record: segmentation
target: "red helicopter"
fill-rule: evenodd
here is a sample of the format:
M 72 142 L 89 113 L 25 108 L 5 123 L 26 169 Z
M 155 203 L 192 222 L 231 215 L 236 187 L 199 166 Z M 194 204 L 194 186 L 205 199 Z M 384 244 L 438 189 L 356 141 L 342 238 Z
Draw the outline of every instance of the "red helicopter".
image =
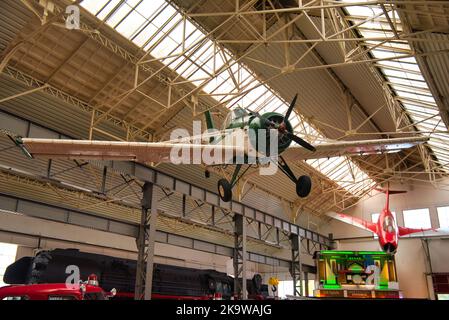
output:
M 375 189 L 375 190 L 386 194 L 386 203 L 384 208 L 380 214 L 377 223 L 369 222 L 365 220 L 340 213 L 333 212 L 327 213 L 327 215 L 338 220 L 371 232 L 377 235 L 380 246 L 384 252 L 391 253 L 395 253 L 398 246 L 398 238 L 415 233 L 421 233 L 422 236 L 434 235 L 449 234 L 449 230 L 441 228 L 437 229 L 430 228 L 424 229 L 425 228 L 417 229 L 397 226 L 395 219 L 389 208 L 389 196 L 392 194 L 399 194 L 407 192 L 405 191 L 397 191 L 389 190 L 389 186 L 385 189 Z

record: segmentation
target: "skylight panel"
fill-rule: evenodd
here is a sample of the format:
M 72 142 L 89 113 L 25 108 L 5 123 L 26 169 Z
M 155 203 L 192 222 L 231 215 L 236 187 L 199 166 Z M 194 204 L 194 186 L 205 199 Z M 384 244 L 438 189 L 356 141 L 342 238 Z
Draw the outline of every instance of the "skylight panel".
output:
M 135 10 L 146 19 L 151 19 L 156 13 L 155 8 L 159 8 L 163 9 L 164 8 L 166 4 L 165 0 L 154 0 L 150 1 L 141 1 L 139 5 L 137 6 Z
M 415 88 L 428 89 L 428 87 L 426 83 L 425 82 L 417 81 L 409 79 L 398 78 L 389 76 L 387 76 L 388 81 L 392 83 L 393 84 L 405 85 L 411 87 L 411 88 Z
M 119 23 L 134 9 L 126 2 L 125 2 L 111 15 L 107 21 L 107 24 L 113 28 L 116 28 Z
M 381 9 L 376 7 L 370 6 L 350 6 L 346 7 L 346 9 L 352 17 L 353 16 L 357 16 L 370 17 L 381 13 L 382 11 Z M 345 0 L 345 2 L 359 2 L 361 1 L 353 0 Z
M 127 38 L 131 37 L 135 34 L 137 30 L 139 30 L 146 21 L 146 19 L 140 14 L 135 11 L 132 11 L 124 20 L 124 21 L 117 26 L 117 31 Z
M 379 40 L 376 40 L 378 41 L 367 41 L 366 44 L 368 47 L 372 47 L 377 46 L 375 47 L 381 50 L 392 50 L 403 55 L 409 54 L 413 54 L 408 44 L 406 44 L 402 42 L 386 42 L 380 43 L 383 41 Z
M 385 50 L 377 49 L 377 48 L 370 51 L 373 55 L 376 58 L 380 59 L 384 59 L 397 58 L 399 61 L 404 54 L 391 50 Z
M 366 38 L 371 39 L 379 38 L 380 37 L 385 37 L 392 38 L 396 35 L 391 31 L 389 31 L 370 29 L 366 29 L 359 27 L 359 30 L 362 35 Z
M 418 101 L 429 102 L 427 103 L 435 104 L 435 100 L 434 100 L 433 96 L 428 96 L 421 94 L 408 92 L 401 89 L 395 89 L 399 95 L 403 97 L 410 98 L 414 99 Z
M 87 10 L 92 13 L 92 14 L 97 15 L 102 8 L 107 4 L 109 0 L 84 0 L 81 5 Z M 110 4 L 111 8 L 109 11 L 120 1 L 118 0 L 115 0 L 111 1 L 116 3 L 114 4 Z
M 417 125 L 418 130 L 425 132 L 432 132 L 436 130 L 443 132 L 447 130 L 440 117 L 438 108 L 425 80 L 421 73 L 415 57 L 411 57 L 389 60 L 378 61 L 376 66 L 380 68 L 388 80 L 390 85 L 397 96 L 397 100 L 400 101 L 412 119 Z M 391 59 L 402 55 L 407 54 L 405 50 L 411 51 L 409 45 L 393 39 L 370 51 L 375 58 L 382 59 Z M 385 24 L 386 18 L 383 14 L 373 19 L 373 24 L 365 23 L 361 25 L 357 28 L 364 37 L 368 38 L 383 34 L 383 37 L 391 37 L 394 33 L 389 24 Z M 443 159 L 441 150 L 446 150 L 448 145 L 444 144 L 449 141 L 449 134 L 434 133 L 430 134 L 431 140 L 427 143 L 432 149 L 438 159 Z M 374 17 L 379 12 L 380 8 L 366 5 L 362 6 L 354 6 L 344 7 L 350 16 L 357 16 L 358 20 Z M 398 15 L 393 9 L 387 13 L 396 25 L 399 32 L 402 30 Z M 378 41 L 367 41 L 369 46 L 377 45 Z M 342 0 L 345 2 L 361 2 L 358 0 Z M 438 137 L 440 141 L 445 143 L 437 142 L 431 137 Z M 446 159 L 449 152 L 444 152 L 444 159 Z
M 218 101 L 226 101 L 229 107 L 241 106 L 250 110 L 262 112 L 274 112 L 285 113 L 289 102 L 284 101 L 269 87 L 260 83 L 246 66 L 236 63 L 231 54 L 225 48 L 219 48 L 216 52 L 214 43 L 209 39 L 199 42 L 199 40 L 205 37 L 204 33 L 188 20 L 184 21 L 181 14 L 168 2 L 161 0 L 127 0 L 118 7 L 120 0 L 106 1 L 98 1 L 86 0 L 81 3 L 85 8 L 103 20 L 108 17 L 106 23 L 110 26 L 158 59 L 185 79 L 191 80 L 194 85 L 201 85 L 203 90 L 209 94 L 213 94 Z M 347 190 L 353 190 L 364 191 L 376 184 L 353 162 L 350 169 L 347 158 L 333 158 L 331 159 L 321 159 L 317 162 L 312 162 L 312 166 L 319 170 L 324 167 L 323 174 L 327 175 L 330 179 L 334 178 L 339 185 Z M 298 115 L 292 115 L 291 120 L 293 126 L 298 130 L 298 134 L 302 136 L 312 133 L 322 138 L 317 140 L 326 140 L 314 128 L 304 121 L 300 121 Z M 234 64 L 231 70 L 214 75 L 225 63 Z M 240 87 L 247 93 L 239 96 L 232 95 L 238 92 Z M 167 57 L 177 52 L 180 57 Z M 182 40 L 185 34 L 186 42 L 182 48 Z M 354 172 L 354 178 L 349 172 Z M 357 189 L 352 185 L 357 183 Z
M 402 59 L 398 61 L 380 61 L 379 64 L 380 65 L 390 66 L 393 67 L 404 70 L 404 71 L 409 72 L 416 73 L 420 73 L 420 70 L 418 65 L 417 64 L 409 63 L 406 62 Z
M 394 70 L 388 69 L 383 69 L 382 71 L 388 76 L 393 76 L 398 78 L 405 79 L 416 80 L 425 82 L 425 80 L 422 75 L 419 75 L 414 73 L 403 71 Z
M 415 105 L 408 103 L 404 103 L 403 105 L 412 113 L 418 113 L 428 115 L 434 115 L 439 114 L 438 108 L 437 110 L 435 107 L 435 109 L 423 107 L 421 106 Z

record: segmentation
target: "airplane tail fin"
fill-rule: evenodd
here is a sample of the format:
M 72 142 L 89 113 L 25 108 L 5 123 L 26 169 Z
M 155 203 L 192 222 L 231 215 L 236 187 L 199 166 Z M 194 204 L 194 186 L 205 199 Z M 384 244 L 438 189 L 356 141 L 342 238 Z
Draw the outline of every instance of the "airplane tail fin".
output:
M 390 190 L 389 187 L 389 182 L 387 185 L 387 188 L 383 189 L 375 188 L 374 190 L 381 192 L 386 194 L 387 198 L 386 202 L 386 206 L 385 206 L 388 210 L 389 206 L 389 196 L 393 194 L 400 194 L 408 192 L 405 190 Z
M 400 194 L 408 192 L 405 190 L 397 190 L 381 189 L 375 188 L 374 190 L 390 195 L 395 194 Z
M 203 114 L 205 115 L 206 125 L 208 130 L 215 130 L 216 128 L 211 114 L 209 110 L 208 110 Z M 212 136 L 209 140 L 210 143 L 212 143 L 214 139 Z
M 204 114 L 205 116 L 207 128 L 208 130 L 215 129 L 216 129 L 212 116 L 210 112 L 211 111 L 206 111 Z

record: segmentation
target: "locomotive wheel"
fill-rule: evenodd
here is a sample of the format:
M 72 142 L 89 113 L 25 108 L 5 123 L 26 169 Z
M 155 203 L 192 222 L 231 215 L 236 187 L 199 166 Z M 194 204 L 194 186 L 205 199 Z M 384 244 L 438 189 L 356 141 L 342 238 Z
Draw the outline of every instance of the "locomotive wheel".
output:
M 225 202 L 229 202 L 232 198 L 232 187 L 230 183 L 225 179 L 220 179 L 218 182 L 218 192 L 221 199 Z
M 310 193 L 312 185 L 312 182 L 310 177 L 305 175 L 299 177 L 296 183 L 296 192 L 299 197 L 303 198 L 307 197 Z

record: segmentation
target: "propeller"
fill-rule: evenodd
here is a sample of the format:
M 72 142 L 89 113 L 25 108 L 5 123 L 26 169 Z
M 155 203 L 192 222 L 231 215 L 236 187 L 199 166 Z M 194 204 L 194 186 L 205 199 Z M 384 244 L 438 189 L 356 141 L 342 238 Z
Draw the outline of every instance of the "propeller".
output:
M 294 141 L 306 149 L 313 152 L 316 151 L 315 147 L 313 146 L 303 139 L 287 130 L 287 126 L 286 122 L 289 118 L 295 106 L 297 100 L 298 94 L 296 94 L 291 103 L 284 117 L 283 118 L 282 123 L 278 124 L 274 123 L 274 122 L 267 119 L 264 119 L 266 124 L 275 128 L 281 133 L 285 135 L 290 139 Z
M 296 102 L 298 95 L 299 94 L 296 94 L 291 103 L 284 117 L 284 121 L 289 119 L 290 116 L 296 103 Z
M 301 138 L 295 135 L 290 132 L 287 131 L 286 133 L 287 137 L 291 139 L 296 142 L 296 143 L 300 145 L 308 150 L 313 152 L 316 151 L 316 148 Z
M 315 147 L 310 144 L 301 138 L 288 131 L 287 128 L 286 122 L 289 118 L 296 104 L 298 94 L 296 94 L 291 103 L 283 119 L 283 121 L 280 125 L 278 129 L 279 130 L 283 133 L 290 139 L 294 141 L 298 144 L 307 149 L 311 151 L 316 151 Z

